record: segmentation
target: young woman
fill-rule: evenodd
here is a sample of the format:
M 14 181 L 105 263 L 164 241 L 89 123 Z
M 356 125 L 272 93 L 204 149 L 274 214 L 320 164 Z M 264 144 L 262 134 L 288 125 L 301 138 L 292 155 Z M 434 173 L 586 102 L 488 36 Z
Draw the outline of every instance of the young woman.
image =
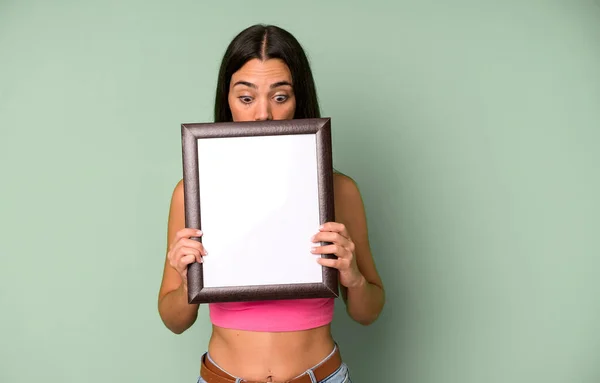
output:
M 213 329 L 207 352 L 202 357 L 198 382 L 218 383 L 251 382 L 337 383 L 350 382 L 348 367 L 341 359 L 339 350 L 329 331 L 334 309 L 334 299 L 299 299 L 289 300 L 208 304 Z M 224 56 L 219 73 L 215 106 L 215 122 L 232 121 L 277 120 L 321 117 L 314 82 L 307 57 L 298 41 L 289 32 L 274 26 L 255 25 L 241 32 L 229 45 Z M 336 173 L 334 179 L 335 221 L 324 224 L 313 238 L 314 242 L 326 241 L 334 244 L 311 249 L 314 254 L 334 253 L 339 259 L 316 259 L 319 264 L 337 269 L 343 298 L 350 318 L 364 325 L 371 324 L 379 316 L 384 304 L 384 290 L 371 254 L 362 198 L 356 185 L 350 177 Z M 201 262 L 207 251 L 199 242 L 189 239 L 202 234 L 185 226 L 183 184 L 181 180 L 175 187 L 171 201 L 168 228 L 168 249 L 158 303 L 159 312 L 164 323 L 174 333 L 180 334 L 193 325 L 197 317 L 198 305 L 187 303 L 187 266 L 194 262 Z

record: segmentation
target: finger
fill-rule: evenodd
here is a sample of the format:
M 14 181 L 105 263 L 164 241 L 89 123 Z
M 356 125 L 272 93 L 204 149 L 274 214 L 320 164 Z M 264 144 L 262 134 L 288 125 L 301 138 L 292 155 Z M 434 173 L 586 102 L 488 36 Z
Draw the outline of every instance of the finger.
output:
M 181 272 L 183 272 L 187 267 L 189 265 L 195 262 L 196 259 L 194 255 L 190 254 L 191 255 L 186 255 L 182 257 L 179 261 L 177 265 L 177 269 Z
M 176 242 L 183 238 L 198 237 L 202 236 L 204 234 L 201 230 L 189 228 L 185 228 L 180 230 L 176 233 L 175 242 Z
M 174 267 L 178 267 L 179 262 L 183 257 L 187 255 L 191 255 L 199 262 L 201 261 L 201 257 L 197 249 L 180 246 L 174 251 L 170 251 L 169 256 L 170 264 Z
M 195 248 L 187 247 L 183 246 L 178 250 L 177 254 L 178 254 L 180 258 L 182 258 L 186 256 L 191 255 L 194 257 L 197 262 L 202 262 L 202 256 L 199 250 Z
M 198 241 L 187 238 L 180 238 L 173 246 L 170 251 L 173 253 L 177 253 L 182 247 L 186 247 L 195 248 L 200 252 L 204 249 L 202 244 Z
M 181 256 L 180 250 L 183 245 L 179 240 L 178 242 L 174 244 L 174 245 L 169 252 L 169 254 L 168 256 L 170 260 L 176 263 Z
M 343 246 L 349 246 L 349 239 L 336 232 L 319 232 L 313 236 L 312 241 L 315 242 L 327 242 L 336 243 Z
M 339 269 L 340 265 L 340 263 L 338 259 L 337 259 L 317 258 L 317 263 L 318 263 L 323 266 Z
M 327 222 L 325 223 L 319 227 L 319 231 L 324 232 L 336 232 L 343 236 L 344 237 L 348 238 L 350 237 L 346 227 L 344 224 L 335 222 Z
M 348 249 L 344 247 L 334 244 L 330 245 L 322 246 L 318 246 L 311 248 L 311 253 L 316 254 L 334 254 L 338 256 L 339 257 L 345 258 L 350 256 L 350 253 Z
M 180 260 L 186 254 L 179 252 L 179 248 L 175 249 L 177 250 L 172 250 L 168 253 L 168 257 L 170 265 L 175 268 L 177 268 Z
M 204 256 L 208 254 L 208 253 L 201 242 L 194 240 L 186 238 L 184 238 L 180 240 L 181 247 L 182 246 L 183 246 L 196 249 Z
M 185 228 L 178 231 L 170 244 L 169 249 L 171 252 L 177 246 L 181 239 L 186 238 L 196 237 L 200 237 L 204 234 L 201 230 L 188 228 Z

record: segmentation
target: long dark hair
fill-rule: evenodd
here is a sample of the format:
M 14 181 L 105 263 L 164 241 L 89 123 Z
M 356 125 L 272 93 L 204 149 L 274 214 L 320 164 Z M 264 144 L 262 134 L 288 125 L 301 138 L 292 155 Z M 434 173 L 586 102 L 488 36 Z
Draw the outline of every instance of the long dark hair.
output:
M 276 26 L 257 24 L 242 31 L 230 43 L 225 53 L 220 67 L 216 92 L 214 115 L 215 122 L 232 122 L 232 115 L 228 101 L 229 88 L 232 75 L 251 59 L 280 59 L 285 62 L 291 73 L 294 92 L 296 100 L 296 106 L 294 118 L 320 118 L 320 111 L 313 77 L 307 57 L 302 47 L 293 35 L 283 29 Z

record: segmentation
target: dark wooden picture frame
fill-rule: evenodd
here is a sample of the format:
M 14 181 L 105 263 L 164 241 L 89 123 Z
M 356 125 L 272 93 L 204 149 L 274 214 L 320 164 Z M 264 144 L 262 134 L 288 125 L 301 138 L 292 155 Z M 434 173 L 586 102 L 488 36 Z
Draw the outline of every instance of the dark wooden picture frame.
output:
M 188 228 L 202 229 L 202 196 L 200 195 L 202 175 L 199 171 L 199 143 L 210 142 L 201 140 L 247 137 L 277 137 L 286 136 L 290 139 L 296 139 L 297 135 L 313 135 L 316 146 L 316 178 L 318 186 L 318 201 L 313 201 L 317 205 L 319 222 L 315 226 L 315 234 L 319 224 L 335 220 L 333 189 L 333 175 L 331 129 L 331 120 L 327 118 L 289 120 L 213 123 L 190 123 L 181 125 L 184 191 L 185 195 L 185 223 Z M 318 265 L 321 269 L 321 281 L 308 283 L 287 283 L 205 287 L 204 263 L 193 263 L 188 268 L 188 303 L 204 303 L 283 299 L 322 298 L 334 298 L 339 297 L 338 270 Z M 331 254 L 322 254 L 323 258 L 336 258 Z M 210 252 L 205 258 L 206 264 L 208 257 L 214 256 Z M 202 242 L 202 237 L 191 238 Z M 236 161 L 245 161 L 242 157 Z M 204 237 L 210 234 L 204 233 Z

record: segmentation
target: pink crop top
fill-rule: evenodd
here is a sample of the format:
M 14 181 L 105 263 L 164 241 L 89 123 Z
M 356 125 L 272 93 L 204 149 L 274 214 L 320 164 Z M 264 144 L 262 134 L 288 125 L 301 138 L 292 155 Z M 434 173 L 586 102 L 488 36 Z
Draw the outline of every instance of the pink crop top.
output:
M 274 332 L 297 331 L 319 327 L 332 322 L 334 311 L 334 299 L 330 298 L 314 299 L 276 300 L 264 301 L 242 302 L 213 303 L 209 305 L 210 319 L 214 325 L 225 328 L 251 331 Z

